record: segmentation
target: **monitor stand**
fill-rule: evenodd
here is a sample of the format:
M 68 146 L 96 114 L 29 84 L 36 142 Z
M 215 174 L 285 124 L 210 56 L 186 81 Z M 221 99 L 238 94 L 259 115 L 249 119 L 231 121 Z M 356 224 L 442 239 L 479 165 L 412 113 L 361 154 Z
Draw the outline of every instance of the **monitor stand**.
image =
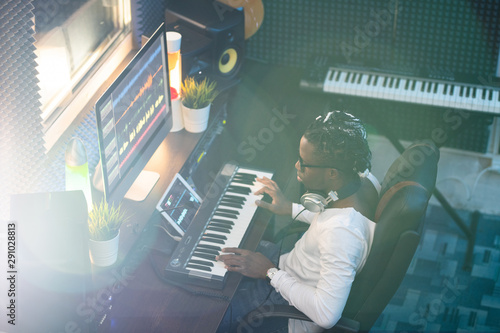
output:
M 160 174 L 156 172 L 151 171 L 143 170 L 139 175 L 130 188 L 126 194 L 124 198 L 135 201 L 141 201 L 145 200 L 148 195 L 151 191 L 159 179 L 160 178 Z
M 141 201 L 145 200 L 148 195 L 156 184 L 160 177 L 159 173 L 151 171 L 143 170 L 136 179 L 126 194 L 124 198 L 134 201 Z M 93 186 L 98 190 L 104 193 L 101 165 L 99 161 L 95 171 L 93 178 Z

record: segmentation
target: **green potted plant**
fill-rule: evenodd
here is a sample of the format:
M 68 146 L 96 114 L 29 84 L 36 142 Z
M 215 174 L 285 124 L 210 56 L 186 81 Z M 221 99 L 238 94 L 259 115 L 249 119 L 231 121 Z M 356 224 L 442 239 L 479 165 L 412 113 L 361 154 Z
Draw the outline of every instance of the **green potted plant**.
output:
M 116 262 L 118 253 L 119 237 L 120 226 L 127 221 L 128 217 L 122 209 L 121 205 L 116 206 L 110 205 L 104 200 L 98 204 L 94 203 L 88 217 L 89 235 L 89 243 L 90 255 L 93 263 L 98 266 L 110 266 Z
M 181 86 L 181 94 L 183 115 L 184 125 L 187 131 L 195 133 L 199 133 L 207 129 L 210 109 L 212 103 L 218 94 L 215 81 L 211 81 L 206 78 L 201 81 L 197 81 L 192 77 L 186 77 Z

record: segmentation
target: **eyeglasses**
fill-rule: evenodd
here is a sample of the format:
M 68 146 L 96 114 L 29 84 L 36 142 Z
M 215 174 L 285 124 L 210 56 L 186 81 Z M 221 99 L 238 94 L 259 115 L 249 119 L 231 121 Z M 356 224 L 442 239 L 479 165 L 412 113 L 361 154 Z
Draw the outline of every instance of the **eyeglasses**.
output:
M 333 166 L 322 165 L 318 165 L 304 164 L 303 160 L 299 154 L 298 159 L 298 160 L 301 172 L 302 170 L 303 172 L 306 167 L 311 168 L 332 168 L 339 169 Z

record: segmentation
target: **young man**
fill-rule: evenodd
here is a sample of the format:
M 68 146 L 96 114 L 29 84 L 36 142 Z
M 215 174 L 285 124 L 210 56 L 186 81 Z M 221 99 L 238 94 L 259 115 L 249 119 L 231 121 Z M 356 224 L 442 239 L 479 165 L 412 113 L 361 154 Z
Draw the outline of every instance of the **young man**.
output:
M 290 320 L 288 324 L 288 332 L 318 332 L 335 325 L 340 318 L 356 273 L 362 269 L 371 246 L 374 229 L 373 216 L 378 200 L 379 183 L 368 171 L 371 167 L 371 154 L 366 138 L 366 132 L 360 121 L 351 115 L 340 111 L 335 111 L 319 117 L 308 127 L 300 141 L 299 158 L 295 165 L 298 179 L 308 191 L 301 199 L 302 205 L 292 203 L 286 199 L 274 181 L 265 178 L 258 180 L 265 185 L 257 194 L 268 193 L 272 198 L 272 203 L 256 202 L 259 206 L 281 215 L 288 215 L 310 224 L 309 228 L 289 253 L 281 255 L 278 264 L 269 259 L 273 255 L 227 247 L 218 258 L 226 264 L 227 269 L 255 279 L 251 288 L 247 279 L 234 298 L 219 331 L 230 330 L 249 311 L 261 304 L 291 304 L 308 316 L 313 322 Z M 277 254 L 277 249 L 266 243 L 263 252 L 270 248 Z M 265 332 L 264 327 L 254 327 L 257 332 Z M 305 211 L 304 206 L 314 211 Z M 264 282 L 267 277 L 270 286 Z

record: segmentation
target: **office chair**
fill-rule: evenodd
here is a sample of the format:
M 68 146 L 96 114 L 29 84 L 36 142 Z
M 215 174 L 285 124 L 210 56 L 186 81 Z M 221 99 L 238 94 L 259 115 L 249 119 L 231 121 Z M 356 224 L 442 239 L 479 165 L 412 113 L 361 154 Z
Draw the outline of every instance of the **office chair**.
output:
M 372 247 L 364 267 L 355 278 L 342 317 L 337 324 L 325 332 L 348 332 L 369 331 L 397 290 L 404 277 L 419 243 L 425 215 L 428 202 L 435 186 L 439 156 L 439 149 L 432 142 L 416 142 L 407 148 L 393 163 L 384 177 L 375 216 L 376 225 Z M 284 317 L 302 320 L 311 320 L 292 306 L 281 306 L 275 305 L 269 312 L 269 306 L 256 309 L 248 314 L 242 322 L 247 323 L 257 322 L 269 317 Z

